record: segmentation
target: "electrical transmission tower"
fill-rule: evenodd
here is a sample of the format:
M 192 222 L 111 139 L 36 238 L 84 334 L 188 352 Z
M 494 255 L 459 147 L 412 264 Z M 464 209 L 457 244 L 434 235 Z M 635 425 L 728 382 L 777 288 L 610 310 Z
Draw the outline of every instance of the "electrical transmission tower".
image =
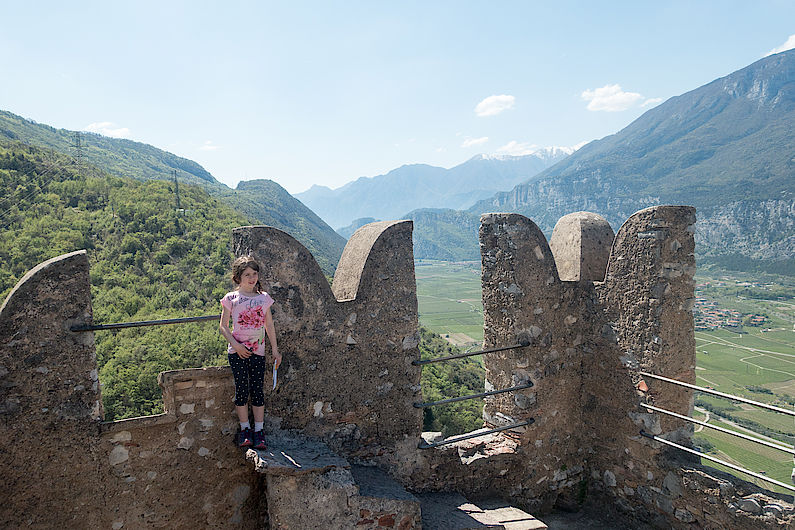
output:
M 84 165 L 85 153 L 81 135 L 79 131 L 75 131 L 73 137 L 73 142 L 71 146 L 74 151 L 74 157 L 75 163 L 78 173 L 83 173 Z
M 177 171 L 173 169 L 173 177 L 175 186 L 176 208 L 176 217 L 175 222 L 178 234 L 181 235 L 183 234 L 183 229 L 180 225 L 179 218 L 184 212 L 181 207 L 180 203 L 179 190 L 177 175 Z
M 177 175 L 177 171 L 173 169 L 173 177 L 175 186 L 176 204 L 176 208 L 178 215 L 180 212 L 181 208 L 180 204 L 179 189 Z

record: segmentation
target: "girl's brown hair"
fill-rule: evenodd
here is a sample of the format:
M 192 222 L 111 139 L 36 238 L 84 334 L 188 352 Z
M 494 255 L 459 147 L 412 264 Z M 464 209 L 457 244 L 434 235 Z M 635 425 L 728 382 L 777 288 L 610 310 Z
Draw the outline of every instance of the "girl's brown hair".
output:
M 235 284 L 239 286 L 242 274 L 246 268 L 250 268 L 255 271 L 260 272 L 260 267 L 257 261 L 252 256 L 241 256 L 233 261 L 231 268 L 232 268 L 232 279 Z M 265 292 L 261 284 L 261 280 L 258 276 L 256 287 L 256 291 L 259 293 Z

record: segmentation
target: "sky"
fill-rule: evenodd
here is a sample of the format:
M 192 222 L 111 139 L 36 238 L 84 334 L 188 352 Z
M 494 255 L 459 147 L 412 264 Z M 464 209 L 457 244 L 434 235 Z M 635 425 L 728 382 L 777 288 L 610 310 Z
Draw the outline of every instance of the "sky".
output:
M 0 42 L 0 108 L 53 127 L 88 131 L 144 142 L 196 161 L 231 188 L 242 180 L 268 178 L 295 194 L 316 184 L 335 188 L 363 176 L 377 176 L 408 163 L 452 167 L 478 154 L 521 155 L 548 146 L 573 147 L 617 132 L 654 105 L 731 73 L 773 52 L 795 47 L 795 2 L 782 0 L 736 1 L 593 2 L 469 1 L 219 2 L 199 1 L 73 2 L 0 0 L 3 21 Z

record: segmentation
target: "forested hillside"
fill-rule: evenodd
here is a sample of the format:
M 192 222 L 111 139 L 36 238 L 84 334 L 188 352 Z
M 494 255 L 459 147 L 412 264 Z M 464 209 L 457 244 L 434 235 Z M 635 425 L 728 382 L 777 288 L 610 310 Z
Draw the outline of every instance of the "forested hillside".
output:
M 218 299 L 233 286 L 226 277 L 231 255 L 231 228 L 249 223 L 248 219 L 197 186 L 180 186 L 182 216 L 176 211 L 173 185 L 163 181 L 139 181 L 112 176 L 93 169 L 94 176 L 81 175 L 68 157 L 46 150 L 11 142 L 0 142 L 0 262 L 0 295 L 4 299 L 15 283 L 30 269 L 42 261 L 70 251 L 87 248 L 91 266 L 91 284 L 95 322 L 102 323 L 218 313 Z M 224 344 L 212 323 L 182 325 L 96 333 L 98 359 L 107 420 L 161 412 L 161 394 L 155 378 L 163 370 L 223 363 Z
M 424 402 L 429 402 L 479 393 L 484 391 L 485 370 L 482 365 L 471 358 L 464 358 L 423 365 L 421 382 Z M 472 399 L 423 409 L 423 431 L 441 431 L 444 436 L 459 434 L 481 428 L 483 424 L 482 414 L 483 404 L 482 399 Z M 419 346 L 422 360 L 460 353 L 460 350 L 438 335 L 420 327 L 421 340 Z
M 245 224 L 263 224 L 276 227 L 289 233 L 310 250 L 326 274 L 332 275 L 344 247 L 345 240 L 310 210 L 275 182 L 268 180 L 241 182 L 235 190 L 219 182 L 198 163 L 146 144 L 124 139 L 110 138 L 92 133 L 80 132 L 80 152 L 86 164 L 82 172 L 89 175 L 95 174 L 95 167 L 112 176 L 142 180 L 172 180 L 175 170 L 180 183 L 197 184 L 212 196 L 218 197 L 250 219 Z M 76 132 L 52 127 L 34 122 L 6 111 L 0 111 L 0 139 L 50 149 L 61 154 L 77 157 Z
M 109 138 L 95 133 L 80 132 L 81 146 L 85 159 L 94 165 L 113 175 L 143 179 L 169 179 L 173 170 L 178 170 L 184 180 L 190 183 L 225 187 L 197 163 L 143 143 L 124 139 Z M 0 110 L 0 137 L 54 150 L 59 153 L 75 153 L 75 131 L 60 129 L 31 121 L 7 111 Z
M 408 213 L 403 217 L 414 220 L 414 255 L 416 259 L 434 259 L 448 261 L 480 261 L 480 255 L 478 243 L 478 233 L 480 225 L 480 216 L 470 212 L 445 209 L 420 209 Z

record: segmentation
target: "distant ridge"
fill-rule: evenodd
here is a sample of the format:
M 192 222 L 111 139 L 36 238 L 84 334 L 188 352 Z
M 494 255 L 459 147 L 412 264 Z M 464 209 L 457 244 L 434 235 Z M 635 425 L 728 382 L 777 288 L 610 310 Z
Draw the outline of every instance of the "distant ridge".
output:
M 305 192 L 294 195 L 332 226 L 343 227 L 358 218 L 370 217 L 385 219 L 400 219 L 406 212 L 420 208 L 440 208 L 463 209 L 484 198 L 491 197 L 495 192 L 508 189 L 520 182 L 524 181 L 573 152 L 571 148 L 538 149 L 535 153 L 522 156 L 498 155 L 478 155 L 455 167 L 448 169 L 422 164 L 404 165 L 385 174 L 374 177 L 362 177 L 334 190 L 324 186 L 314 186 Z
M 148 179 L 169 180 L 172 170 L 180 170 L 180 178 L 190 183 L 225 187 L 200 165 L 193 161 L 143 143 L 125 139 L 112 138 L 89 132 L 79 131 L 82 145 L 86 158 L 93 164 L 117 176 L 130 177 L 142 180 Z M 42 147 L 46 147 L 68 155 L 73 155 L 74 136 L 77 131 L 59 129 L 24 118 L 7 111 L 0 110 L 0 137 Z
M 370 217 L 355 219 L 350 225 L 337 229 L 336 232 L 346 239 L 349 239 L 355 232 L 359 228 L 367 224 L 379 221 L 381 220 Z

